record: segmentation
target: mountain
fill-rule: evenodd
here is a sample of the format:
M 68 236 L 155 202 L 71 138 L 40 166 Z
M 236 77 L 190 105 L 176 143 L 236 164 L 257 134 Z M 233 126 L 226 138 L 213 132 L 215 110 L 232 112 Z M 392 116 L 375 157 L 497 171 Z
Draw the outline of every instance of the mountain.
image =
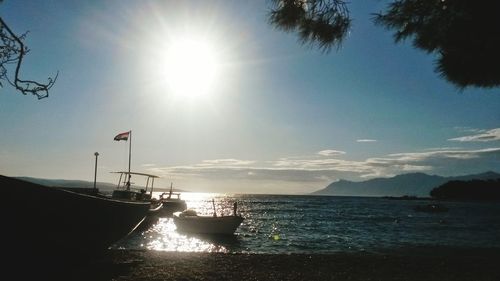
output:
M 466 181 L 475 179 L 484 180 L 500 178 L 500 174 L 490 171 L 485 173 L 452 177 L 445 177 L 434 175 L 428 175 L 424 173 L 411 173 L 399 175 L 389 178 L 377 178 L 359 182 L 354 182 L 345 180 L 341 180 L 332 183 L 325 188 L 312 193 L 312 195 L 356 196 L 402 196 L 406 195 L 422 197 L 429 197 L 430 191 L 434 188 L 439 186 L 449 181 L 456 180 Z
M 29 177 L 15 177 L 18 179 L 42 185 L 56 187 L 82 188 L 93 188 L 93 182 L 80 180 L 74 180 L 52 179 L 45 179 Z M 95 186 L 101 190 L 112 190 L 116 188 L 116 184 L 107 183 L 101 182 L 97 182 Z
M 74 180 L 54 179 L 47 179 L 28 177 L 15 177 L 15 178 L 42 185 L 56 187 L 82 188 L 93 188 L 93 181 Z M 109 183 L 103 182 L 97 182 L 96 185 L 97 188 L 102 191 L 108 191 L 110 192 L 116 188 L 116 184 Z M 161 187 L 157 187 L 155 184 L 154 191 L 160 192 L 169 190 L 169 188 Z M 178 192 L 185 192 L 185 190 L 177 189 L 174 188 L 173 191 Z M 140 188 L 142 187 L 136 186 L 132 186 L 132 188 Z

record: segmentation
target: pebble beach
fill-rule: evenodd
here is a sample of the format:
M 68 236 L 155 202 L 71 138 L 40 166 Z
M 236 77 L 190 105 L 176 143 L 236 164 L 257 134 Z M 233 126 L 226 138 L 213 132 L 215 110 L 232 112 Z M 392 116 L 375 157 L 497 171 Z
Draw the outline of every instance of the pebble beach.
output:
M 384 253 L 343 253 L 321 254 L 253 254 L 193 253 L 150 251 L 110 250 L 91 258 L 66 257 L 57 261 L 43 260 L 24 260 L 20 267 L 28 270 L 11 269 L 16 272 L 10 280 L 74 280 L 241 280 L 414 280 L 500 280 L 500 268 L 498 264 L 500 253 L 494 250 L 438 249 L 425 249 L 421 251 Z

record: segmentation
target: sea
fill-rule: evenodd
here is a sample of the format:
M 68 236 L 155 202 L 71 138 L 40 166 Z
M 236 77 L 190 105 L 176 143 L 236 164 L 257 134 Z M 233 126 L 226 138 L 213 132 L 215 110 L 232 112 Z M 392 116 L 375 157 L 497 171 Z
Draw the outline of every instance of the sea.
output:
M 114 244 L 111 248 L 118 249 L 190 252 L 258 253 L 282 254 L 305 253 L 368 252 L 374 253 L 402 249 L 432 249 L 436 247 L 463 248 L 500 249 L 500 202 L 438 202 L 448 208 L 448 212 L 432 213 L 415 211 L 414 207 L 437 202 L 428 200 L 396 200 L 387 198 L 281 195 L 235 195 L 204 193 L 186 193 L 181 194 L 188 207 L 195 210 L 200 214 L 212 215 L 214 211 L 213 202 L 218 216 L 233 214 L 233 203 L 237 201 L 238 211 L 245 219 L 234 235 L 228 237 L 193 235 L 178 233 L 172 218 L 165 217 L 147 226 L 141 226 L 128 236 Z

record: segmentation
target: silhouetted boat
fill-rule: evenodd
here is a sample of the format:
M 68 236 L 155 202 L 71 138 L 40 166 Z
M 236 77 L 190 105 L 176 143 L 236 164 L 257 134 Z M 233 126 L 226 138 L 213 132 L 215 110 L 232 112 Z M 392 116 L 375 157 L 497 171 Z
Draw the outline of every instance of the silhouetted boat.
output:
M 211 216 L 201 216 L 197 214 L 195 210 L 189 209 L 182 212 L 175 212 L 173 215 L 173 219 L 178 231 L 182 232 L 200 234 L 231 235 L 234 234 L 239 225 L 243 222 L 244 218 L 236 213 L 237 206 L 235 202 L 233 215 L 227 216 L 217 216 L 215 210 L 215 203 L 214 206 L 214 214 Z
M 425 212 L 435 213 L 440 212 L 447 212 L 449 209 L 446 207 L 440 204 L 429 204 L 425 205 L 419 205 L 414 207 L 415 212 L 416 211 Z
M 0 188 L 3 197 L 0 214 L 2 221 L 2 244 L 7 245 L 2 248 L 20 255 L 39 252 L 47 254 L 60 251 L 75 252 L 90 252 L 106 249 L 115 242 L 125 237 L 137 227 L 145 218 L 151 205 L 146 202 L 134 202 L 115 200 L 101 196 L 95 196 L 68 191 L 63 189 L 45 186 L 0 175 Z
M 112 193 L 112 199 L 131 201 L 145 201 L 150 202 L 152 199 L 152 195 L 154 187 L 154 180 L 160 177 L 150 174 L 133 172 L 121 171 L 111 173 L 121 174 L 116 188 Z M 131 187 L 131 179 L 132 175 L 137 176 L 141 176 L 146 178 L 146 182 L 144 187 L 137 190 Z
M 169 192 L 164 192 L 159 196 L 159 200 L 153 197 L 154 181 L 158 176 L 150 174 L 124 171 L 117 172 L 112 172 L 120 174 L 120 177 L 116 188 L 112 193 L 112 198 L 119 200 L 140 201 L 152 202 L 151 214 L 160 217 L 172 217 L 173 212 L 185 210 L 187 207 L 186 202 L 180 198 L 180 193 L 173 192 L 172 183 Z M 138 189 L 134 189 L 130 181 L 132 176 L 141 176 L 146 178 L 145 185 L 143 188 Z M 161 208 L 157 208 L 159 203 L 163 206 Z
M 155 175 L 143 173 L 120 171 L 118 172 L 111 172 L 121 174 L 116 188 L 112 193 L 111 198 L 117 200 L 124 201 L 149 203 L 150 207 L 145 220 L 141 225 L 142 230 L 155 223 L 162 214 L 163 204 L 160 200 L 153 198 L 154 180 L 159 177 Z M 132 175 L 137 176 L 141 176 L 146 178 L 145 186 L 137 190 L 132 188 L 130 182 Z
M 171 217 L 174 212 L 187 210 L 187 207 L 186 202 L 180 198 L 181 193 L 173 192 L 173 188 L 171 183 L 170 192 L 165 192 L 161 194 L 159 199 L 163 204 L 163 206 L 161 212 L 163 216 L 167 216 Z
M 150 209 L 146 221 L 143 225 L 148 225 L 157 220 L 158 217 L 162 216 L 163 202 L 153 197 L 154 181 L 158 176 L 150 174 L 134 172 L 130 172 L 131 162 L 131 150 L 132 130 L 127 132 L 121 133 L 115 136 L 114 140 L 119 141 L 124 140 L 129 142 L 129 154 L 128 171 L 112 172 L 120 174 L 117 186 L 115 190 L 113 190 L 111 198 L 122 201 L 141 202 L 146 202 L 150 204 Z M 145 187 L 138 190 L 133 189 L 131 181 L 132 175 L 146 177 Z

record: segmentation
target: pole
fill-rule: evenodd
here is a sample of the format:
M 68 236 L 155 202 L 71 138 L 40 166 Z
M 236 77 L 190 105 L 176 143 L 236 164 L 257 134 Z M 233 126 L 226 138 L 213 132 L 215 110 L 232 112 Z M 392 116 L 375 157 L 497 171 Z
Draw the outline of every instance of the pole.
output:
M 130 188 L 130 182 L 131 176 L 130 172 L 131 168 L 131 148 L 132 136 L 132 132 L 130 129 L 129 134 L 129 158 L 128 171 L 128 175 L 127 190 L 131 189 Z
M 130 129 L 129 134 L 129 167 L 128 165 L 129 179 L 130 177 L 131 161 L 131 148 L 132 136 L 132 132 Z
M 213 217 L 217 217 L 215 206 L 214 198 L 213 200 L 212 198 L 213 212 Z
M 95 168 L 94 183 L 94 191 L 96 191 L 97 190 L 96 185 L 97 169 L 97 164 L 99 153 L 97 152 L 94 153 L 95 157 Z

